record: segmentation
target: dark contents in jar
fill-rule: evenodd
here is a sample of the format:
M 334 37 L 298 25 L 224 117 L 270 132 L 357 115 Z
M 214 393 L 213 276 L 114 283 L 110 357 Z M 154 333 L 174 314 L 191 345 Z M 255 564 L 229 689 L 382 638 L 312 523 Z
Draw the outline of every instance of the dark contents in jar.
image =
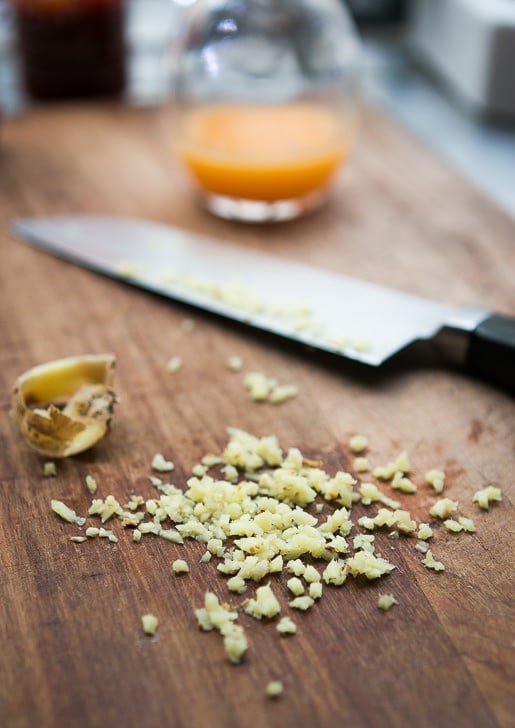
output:
M 15 14 L 22 67 L 26 91 L 34 98 L 43 99 L 75 98 L 119 95 L 124 91 L 126 82 L 126 52 L 124 34 L 124 0 L 65 0 L 49 2 L 44 0 L 17 0 Z

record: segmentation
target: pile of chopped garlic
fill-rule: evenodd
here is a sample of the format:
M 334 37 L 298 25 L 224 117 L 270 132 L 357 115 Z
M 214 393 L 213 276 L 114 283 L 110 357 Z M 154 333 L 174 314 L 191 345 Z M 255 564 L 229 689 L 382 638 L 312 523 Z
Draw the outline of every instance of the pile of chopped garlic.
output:
M 205 551 L 199 562 L 203 565 L 215 560 L 217 572 L 225 577 L 228 593 L 243 594 L 251 583 L 259 584 L 254 595 L 233 607 L 221 603 L 215 594 L 207 591 L 203 608 L 195 610 L 198 623 L 202 630 L 216 629 L 222 637 L 226 655 L 231 662 L 240 663 L 249 645 L 243 627 L 237 623 L 240 611 L 258 620 L 276 620 L 279 635 L 294 635 L 298 625 L 281 612 L 286 608 L 303 611 L 312 609 L 327 588 L 340 588 L 350 576 L 379 581 L 396 569 L 376 548 L 376 536 L 369 532 L 387 528 L 391 537 L 405 536 L 417 539 L 415 549 L 423 554 L 422 565 L 435 571 L 444 571 L 444 564 L 434 558 L 426 540 L 434 538 L 430 523 L 418 522 L 375 483 L 359 482 L 351 472 L 339 471 L 332 475 L 324 470 L 321 463 L 306 459 L 296 447 L 284 452 L 275 436 L 257 437 L 239 429 L 228 429 L 228 441 L 221 455 L 208 454 L 194 466 L 185 490 L 156 476 L 148 478 L 158 494 L 152 499 L 133 494 L 123 506 L 113 495 L 92 499 L 88 515 L 100 519 L 102 524 L 118 519 L 132 534 L 132 542 L 139 543 L 143 537 L 159 537 L 180 546 L 189 538 L 205 544 Z M 428 514 L 443 521 L 447 531 L 474 533 L 474 522 L 465 516 L 448 517 L 458 511 L 458 503 L 447 497 L 433 503 Z M 403 452 L 392 462 L 374 469 L 376 479 L 393 490 L 401 479 L 407 479 L 411 469 L 407 454 Z M 119 538 L 108 528 L 88 526 L 83 535 L 72 537 L 76 543 L 99 537 L 116 544 Z M 80 527 L 87 521 L 60 501 L 52 500 L 52 508 L 61 518 Z M 501 490 L 491 486 L 473 496 L 478 505 L 501 499 Z M 158 453 L 152 461 L 152 468 L 168 474 L 174 465 Z M 191 568 L 184 559 L 175 559 L 172 566 L 174 574 L 187 574 Z M 350 444 L 350 451 L 364 452 L 368 445 L 366 439 L 356 436 Z M 390 594 L 380 596 L 378 607 L 386 610 L 397 603 Z M 352 511 L 357 504 L 373 514 L 356 517 Z M 271 578 L 282 572 L 288 575 L 284 584 Z M 324 501 L 333 505 L 324 515 Z M 406 498 L 416 491 L 407 488 Z

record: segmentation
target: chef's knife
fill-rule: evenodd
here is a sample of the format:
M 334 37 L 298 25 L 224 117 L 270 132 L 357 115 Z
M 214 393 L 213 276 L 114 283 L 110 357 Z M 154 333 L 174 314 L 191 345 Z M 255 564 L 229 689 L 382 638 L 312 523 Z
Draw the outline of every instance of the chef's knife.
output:
M 102 216 L 76 215 L 16 220 L 13 226 L 14 232 L 30 243 L 69 261 L 168 297 L 353 360 L 377 367 L 418 340 L 431 340 L 439 346 L 453 364 L 457 364 L 511 392 L 515 392 L 515 319 L 478 308 L 456 308 L 398 291 L 215 239 L 199 236 L 181 229 L 143 220 Z

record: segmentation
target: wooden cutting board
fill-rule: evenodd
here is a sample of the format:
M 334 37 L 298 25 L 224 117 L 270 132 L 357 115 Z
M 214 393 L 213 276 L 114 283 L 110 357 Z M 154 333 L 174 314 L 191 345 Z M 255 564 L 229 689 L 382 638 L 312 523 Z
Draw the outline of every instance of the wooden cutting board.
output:
M 384 374 L 357 378 L 347 368 L 61 262 L 12 239 L 6 228 L 11 217 L 51 213 L 96 212 L 131 214 L 164 222 L 457 304 L 477 304 L 515 314 L 515 225 L 420 143 L 371 109 L 365 112 L 359 146 L 328 207 L 303 221 L 267 227 L 247 227 L 217 220 L 198 210 L 173 158 L 174 119 L 170 109 L 133 110 L 111 105 L 37 108 L 5 123 L 0 158 L 0 376 L 1 380 L 0 547 L 1 724 L 9 728 L 64 726 L 302 726 L 479 726 L 515 726 L 513 507 L 515 460 L 515 406 L 505 393 L 432 364 L 391 368 Z M 159 451 L 175 462 L 174 482 L 181 487 L 203 454 L 223 450 L 228 425 L 259 435 L 276 434 L 283 448 L 297 447 L 332 472 L 353 467 L 347 440 L 356 432 L 368 436 L 370 462 L 381 465 L 407 449 L 419 491 L 398 497 L 418 520 L 426 520 L 435 497 L 422 478 L 427 468 L 442 467 L 447 473 L 446 491 L 476 523 L 478 533 L 453 535 L 437 524 L 432 550 L 447 568 L 440 574 L 424 568 L 413 538 L 377 536 L 378 547 L 398 568 L 379 583 L 350 579 L 341 589 L 325 587 L 323 598 L 306 614 L 287 607 L 286 574 L 271 579 L 284 611 L 296 620 L 299 630 L 293 638 L 279 638 L 275 625 L 240 616 L 251 646 L 241 666 L 228 664 L 218 634 L 199 632 L 194 614 L 208 588 L 233 605 L 240 599 L 229 593 L 215 563 L 199 563 L 204 547 L 193 541 L 181 546 L 148 536 L 138 546 L 116 522 L 117 545 L 98 539 L 79 544 L 68 539 L 79 531 L 50 512 L 50 499 L 60 499 L 84 515 L 92 499 L 84 484 L 87 473 L 96 478 L 100 498 L 112 494 L 124 503 L 134 491 L 150 499 L 156 493 L 148 481 L 152 456 Z M 17 375 L 35 364 L 70 355 L 107 351 L 116 353 L 119 403 L 111 432 L 95 449 L 59 463 L 56 478 L 43 477 L 43 459 L 26 446 L 9 415 L 11 390 Z M 253 403 L 242 385 L 245 372 L 255 370 L 299 387 L 298 397 L 279 406 Z M 475 491 L 491 482 L 503 488 L 503 502 L 484 512 L 471 502 Z M 149 611 L 160 619 L 155 638 L 144 636 L 140 616 Z M 274 702 L 265 696 L 265 685 L 275 678 L 283 681 L 285 694 Z M 385 614 L 376 607 L 379 593 L 392 593 L 400 603 Z M 170 566 L 178 557 L 187 559 L 191 573 L 178 579 Z M 225 364 L 229 355 L 243 356 L 244 372 L 232 373 Z M 173 376 L 165 369 L 173 354 L 182 357 L 183 368 Z M 185 318 L 195 321 L 192 332 L 182 327 Z

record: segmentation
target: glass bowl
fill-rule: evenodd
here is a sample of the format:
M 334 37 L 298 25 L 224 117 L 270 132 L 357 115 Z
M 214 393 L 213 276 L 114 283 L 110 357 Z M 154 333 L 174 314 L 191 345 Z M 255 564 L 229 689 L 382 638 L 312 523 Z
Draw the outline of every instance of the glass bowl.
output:
M 243 221 L 261 222 L 292 219 L 325 203 L 335 177 L 347 160 L 354 143 L 360 69 L 360 41 L 344 4 L 338 0 L 206 0 L 192 9 L 177 67 L 175 96 L 179 117 L 176 151 L 192 182 L 202 205 L 218 216 Z

